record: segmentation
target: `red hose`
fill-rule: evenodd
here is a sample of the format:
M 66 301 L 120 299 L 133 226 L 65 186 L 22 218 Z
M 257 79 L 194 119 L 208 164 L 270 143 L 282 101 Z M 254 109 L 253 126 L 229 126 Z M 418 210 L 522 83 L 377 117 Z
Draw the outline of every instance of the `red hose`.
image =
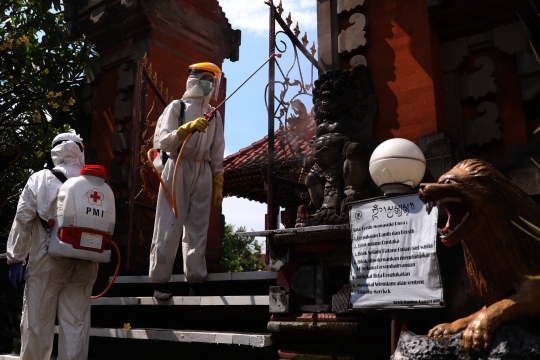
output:
M 100 294 L 96 296 L 91 296 L 91 299 L 96 299 L 101 297 L 105 295 L 112 286 L 118 274 L 120 268 L 121 262 L 121 258 L 120 251 L 117 245 L 114 241 L 110 241 L 115 248 L 117 253 L 118 259 L 118 261 L 116 269 L 112 280 L 104 291 Z
M 148 161 L 154 171 L 158 177 L 166 197 L 169 203 L 176 218 L 178 217 L 175 205 L 175 201 L 173 201 L 169 192 L 160 174 L 153 164 L 153 152 L 158 150 L 156 148 L 152 148 L 147 152 Z M 173 179 L 173 187 L 175 184 L 175 179 Z M 173 190 L 173 195 L 174 193 L 174 188 Z
M 155 167 L 153 163 L 153 152 L 158 150 L 155 148 L 150 149 L 147 154 L 148 160 L 152 168 L 158 177 L 167 199 L 169 203 L 176 218 L 178 218 L 177 204 L 176 199 L 176 177 L 179 164 L 180 164 L 184 151 L 186 148 L 189 141 L 193 135 L 191 132 L 184 141 L 180 152 L 177 158 L 175 165 L 173 174 L 172 191 L 172 200 L 170 194 L 160 174 Z
M 184 141 L 176 162 L 173 175 L 173 184 L 172 182 L 173 190 L 172 188 L 174 202 L 173 211 L 175 214 L 176 218 L 178 218 L 177 210 L 176 195 L 176 187 L 177 171 L 185 150 L 189 141 L 193 135 L 193 133 L 190 133 Z

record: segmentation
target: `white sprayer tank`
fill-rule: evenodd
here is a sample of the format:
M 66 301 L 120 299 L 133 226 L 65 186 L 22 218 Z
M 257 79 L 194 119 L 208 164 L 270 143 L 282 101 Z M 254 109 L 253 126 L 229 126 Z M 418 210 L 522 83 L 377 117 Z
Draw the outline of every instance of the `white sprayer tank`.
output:
M 110 261 L 111 252 L 110 247 L 115 224 L 115 199 L 112 191 L 105 181 L 106 174 L 104 167 L 97 165 L 88 165 L 81 170 L 80 176 L 69 179 L 61 186 L 58 196 L 55 223 L 52 229 L 49 241 L 48 254 L 54 257 L 62 257 L 82 259 L 97 262 L 105 263 Z

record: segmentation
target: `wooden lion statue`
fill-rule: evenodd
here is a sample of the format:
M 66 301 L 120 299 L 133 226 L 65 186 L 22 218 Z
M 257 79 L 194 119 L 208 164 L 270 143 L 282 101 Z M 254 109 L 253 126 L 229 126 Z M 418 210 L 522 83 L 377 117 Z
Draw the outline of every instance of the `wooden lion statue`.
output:
M 485 301 L 485 306 L 474 314 L 450 323 L 444 323 L 436 326 L 427 333 L 429 337 L 449 336 L 463 330 L 462 343 L 465 350 L 487 350 L 494 332 L 501 324 L 532 317 L 540 317 L 540 281 L 527 278 L 531 275 L 540 275 L 540 243 L 511 223 L 523 224 L 520 217 L 540 226 L 540 206 L 531 199 L 526 193 L 486 162 L 475 159 L 469 159 L 461 162 L 448 172 L 440 177 L 437 183 L 420 184 L 419 196 L 429 210 L 434 206 L 439 205 L 445 208 L 448 218 L 446 225 L 439 231 L 441 242 L 450 247 L 461 241 L 463 248 L 466 268 L 472 287 Z

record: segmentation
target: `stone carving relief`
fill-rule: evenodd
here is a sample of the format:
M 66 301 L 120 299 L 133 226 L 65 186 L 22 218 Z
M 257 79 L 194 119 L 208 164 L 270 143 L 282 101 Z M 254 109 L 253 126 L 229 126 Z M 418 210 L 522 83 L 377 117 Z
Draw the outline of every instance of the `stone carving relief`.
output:
M 125 91 L 134 86 L 135 77 L 134 70 L 125 63 L 124 63 L 120 65 L 118 72 L 118 80 L 117 89 L 121 91 Z
M 366 58 L 362 55 L 356 53 L 360 50 L 364 49 L 368 43 L 365 30 L 367 22 L 366 16 L 358 11 L 365 5 L 365 0 L 338 0 L 337 5 L 337 11 L 338 17 L 347 17 L 347 20 L 350 26 L 341 31 L 337 37 L 338 52 L 341 57 L 349 57 L 349 64 L 352 66 L 359 64 L 367 65 Z
M 130 151 L 130 134 L 127 130 L 125 124 L 132 120 L 133 112 L 133 103 L 131 99 L 135 78 L 133 69 L 129 63 L 124 63 L 119 66 L 117 88 L 118 92 L 114 104 L 114 117 L 116 124 L 113 131 L 112 138 L 112 150 L 116 153 L 111 164 L 111 183 L 118 185 L 122 185 L 128 183 L 129 173 L 129 165 L 124 162 L 124 157 L 119 155 Z
M 484 114 L 474 119 L 467 119 L 464 125 L 464 135 L 465 145 L 468 146 L 475 144 L 481 146 L 489 142 L 494 139 L 497 140 L 501 139 L 502 134 L 500 130 L 500 125 L 497 121 L 499 117 L 499 110 L 496 104 L 490 101 L 484 101 L 478 105 L 477 111 Z
M 358 48 L 367 44 L 366 33 L 364 30 L 366 25 L 366 19 L 364 15 L 360 13 L 356 13 L 351 15 L 349 19 L 351 26 L 341 32 L 338 37 L 338 50 L 340 53 L 345 52 L 350 52 Z
M 477 110 L 481 115 L 473 119 L 468 119 L 464 122 L 463 129 L 463 140 L 465 146 L 477 145 L 482 146 L 488 143 L 492 140 L 497 140 L 501 139 L 502 134 L 500 130 L 500 124 L 497 122 L 499 117 L 499 110 L 497 105 L 493 101 L 481 100 L 497 92 L 497 87 L 495 83 L 495 77 L 492 76 L 495 69 L 494 63 L 489 57 L 483 56 L 479 56 L 473 63 L 474 67 L 478 70 L 469 74 L 465 72 L 460 76 L 460 97 L 463 102 L 471 98 L 475 101 L 482 101 L 477 105 Z
M 106 17 L 107 13 L 106 9 L 106 5 L 104 5 L 102 6 L 97 8 L 92 11 L 90 15 L 90 20 L 94 22 L 95 23 L 103 23 L 103 22 Z
M 115 126 L 113 133 L 113 151 L 120 153 L 130 149 L 130 138 L 129 134 L 126 130 L 125 125 L 119 124 Z
M 337 13 L 339 14 L 346 11 L 350 11 L 354 9 L 358 6 L 363 6 L 365 1 L 366 0 L 338 0 L 337 5 Z
M 447 132 L 451 140 L 458 144 L 458 152 L 462 157 L 468 152 L 464 147 L 475 144 L 481 146 L 494 139 L 502 139 L 497 121 L 500 113 L 493 99 L 497 92 L 496 78 L 492 75 L 496 69 L 493 60 L 485 56 L 480 56 L 473 62 L 477 70 L 469 74 L 462 74 L 460 69 L 468 57 L 479 51 L 491 50 L 495 48 L 510 55 L 516 54 L 518 72 L 521 77 L 522 95 L 524 100 L 530 98 L 540 90 L 537 79 L 533 74 L 539 73 L 535 59 L 527 59 L 528 41 L 523 41 L 529 37 L 522 21 L 512 23 L 469 36 L 456 39 L 441 44 L 441 67 L 443 71 L 446 117 L 448 125 Z M 462 108 L 466 105 L 470 106 L 473 99 L 473 104 L 482 115 L 474 119 L 464 119 Z M 487 124 L 488 128 L 481 129 L 482 124 Z M 492 101 L 491 105 L 483 104 L 487 101 Z
M 315 85 L 313 92 L 313 100 L 315 107 L 316 134 L 311 142 L 312 155 L 315 163 L 308 173 L 305 181 L 313 204 L 317 210 L 311 217 L 311 225 L 338 224 L 348 221 L 347 205 L 351 202 L 368 196 L 371 178 L 367 177 L 369 159 L 374 148 L 372 137 L 372 128 L 378 117 L 378 105 L 368 69 L 363 65 L 357 65 L 349 70 L 335 70 L 321 74 Z
M 114 116 L 115 120 L 119 123 L 124 123 L 130 120 L 132 115 L 132 102 L 129 98 L 127 94 L 119 93 L 115 99 L 115 107 Z
M 497 92 L 497 87 L 495 83 L 495 79 L 492 75 L 495 68 L 493 61 L 489 58 L 485 56 L 480 56 L 474 62 L 474 66 L 479 70 L 470 74 L 465 73 L 461 76 L 460 81 L 461 99 L 463 100 L 471 97 L 476 100 L 489 94 Z
M 362 55 L 356 55 L 350 59 L 350 65 L 352 66 L 361 64 L 362 65 L 367 66 L 367 62 L 366 58 Z

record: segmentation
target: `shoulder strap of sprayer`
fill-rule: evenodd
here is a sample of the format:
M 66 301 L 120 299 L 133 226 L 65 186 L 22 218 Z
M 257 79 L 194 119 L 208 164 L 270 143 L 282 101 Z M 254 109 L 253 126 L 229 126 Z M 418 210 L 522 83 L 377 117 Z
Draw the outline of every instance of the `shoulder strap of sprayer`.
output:
M 178 121 L 180 127 L 182 119 L 184 117 L 185 107 L 186 107 L 184 102 L 181 98 L 179 101 L 180 101 L 181 107 L 179 116 Z
M 57 179 L 63 183 L 64 183 L 67 181 L 67 177 L 59 170 L 53 169 L 54 170 L 50 170 L 50 171 Z M 47 221 L 46 221 L 39 216 L 39 213 L 38 215 L 38 219 L 39 219 L 41 224 L 45 230 L 49 230 L 50 228 Z
M 53 175 L 60 181 L 63 183 L 67 181 L 67 177 L 59 170 L 53 169 L 54 170 L 50 170 Z

